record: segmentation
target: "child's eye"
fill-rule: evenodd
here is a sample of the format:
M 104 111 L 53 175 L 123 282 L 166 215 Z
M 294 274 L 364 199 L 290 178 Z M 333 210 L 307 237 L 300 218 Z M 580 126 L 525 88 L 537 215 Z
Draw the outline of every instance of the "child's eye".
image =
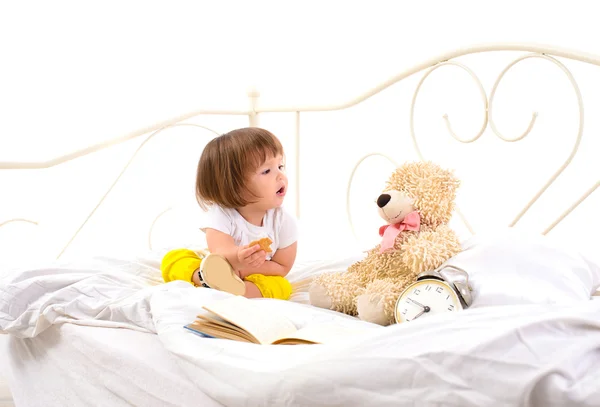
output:
M 265 175 L 269 173 L 270 171 L 270 169 L 266 169 L 268 170 L 265 170 L 261 173 Z
M 283 171 L 285 168 L 285 167 L 283 164 L 279 166 L 279 170 Z

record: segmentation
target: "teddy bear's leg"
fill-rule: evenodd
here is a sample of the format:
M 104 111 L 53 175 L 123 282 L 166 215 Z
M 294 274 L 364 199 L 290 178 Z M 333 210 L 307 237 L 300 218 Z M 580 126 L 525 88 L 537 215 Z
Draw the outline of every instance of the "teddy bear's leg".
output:
M 385 326 L 395 322 L 394 312 L 396 303 L 398 298 L 405 288 L 414 279 L 393 279 L 389 278 L 376 280 L 370 283 L 366 288 L 364 293 L 357 298 L 357 309 L 359 318 L 365 321 L 374 323 Z
M 351 315 L 357 315 L 356 303 L 356 299 L 364 290 L 366 283 L 362 277 L 354 273 L 344 272 L 340 273 L 328 273 L 320 275 L 315 279 L 311 285 L 309 292 L 310 300 L 311 304 L 315 306 L 345 313 Z

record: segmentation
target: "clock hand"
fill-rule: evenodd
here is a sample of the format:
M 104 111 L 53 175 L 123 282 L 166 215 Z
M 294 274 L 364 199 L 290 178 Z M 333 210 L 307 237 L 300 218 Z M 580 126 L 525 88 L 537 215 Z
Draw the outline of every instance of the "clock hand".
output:
M 424 306 L 422 311 L 415 316 L 412 320 L 414 320 L 421 316 L 423 314 L 430 311 L 431 310 L 429 306 Z
M 425 306 L 416 301 L 411 298 L 408 298 L 409 300 L 418 306 L 422 308 L 425 308 Z
M 414 320 L 421 316 L 425 311 L 423 309 L 421 312 L 414 316 L 412 320 Z

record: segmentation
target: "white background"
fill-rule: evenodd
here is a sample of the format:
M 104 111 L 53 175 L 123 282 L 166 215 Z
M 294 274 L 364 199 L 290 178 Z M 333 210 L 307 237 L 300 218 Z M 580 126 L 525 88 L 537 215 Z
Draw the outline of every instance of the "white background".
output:
M 348 100 L 415 64 L 449 50 L 487 42 L 541 43 L 600 54 L 597 4 L 593 1 L 411 2 L 372 1 L 232 2 L 61 2 L 2 2 L 0 11 L 0 161 L 44 160 L 200 108 L 246 109 L 248 88 L 254 87 L 261 92 L 260 104 L 332 104 Z M 563 72 L 547 61 L 533 60 L 517 65 L 499 86 L 494 115 L 500 132 L 512 138 L 526 129 L 533 110 L 541 113 L 530 136 L 518 145 L 500 142 L 489 129 L 477 143 L 465 146 L 450 139 L 441 116 L 447 112 L 456 131 L 463 139 L 475 135 L 483 121 L 482 106 L 474 83 L 464 72 L 452 67 L 440 69 L 426 82 L 417 102 L 416 128 L 425 156 L 456 169 L 463 182 L 458 202 L 476 230 L 507 224 L 567 156 L 577 132 L 578 110 L 574 91 Z M 353 166 L 366 152 L 385 152 L 399 161 L 416 158 L 409 134 L 409 105 L 421 73 L 353 108 L 338 112 L 304 114 L 301 123 L 301 253 L 317 256 L 337 253 L 356 244 L 347 222 L 345 207 L 346 184 Z M 194 227 L 198 214 L 193 194 L 195 167 L 200 151 L 211 133 L 196 128 L 182 127 L 166 131 L 149 143 L 64 256 L 106 254 L 130 256 L 148 249 L 147 230 L 157 214 L 170 207 L 176 208 L 160 218 L 152 236 L 154 247 L 196 243 L 202 238 Z M 0 264 L 52 259 L 60 252 L 143 139 L 137 140 L 51 169 L 39 171 L 0 171 L 0 222 L 19 216 L 37 221 L 39 226 L 14 222 L 0 230 Z M 564 61 L 574 74 L 582 90 L 586 108 L 584 140 L 573 165 L 522 225 L 539 231 L 597 180 L 599 67 Z M 379 223 L 373 202 L 393 167 L 384 161 L 368 160 L 359 171 L 352 192 L 352 208 L 361 249 L 376 243 Z M 584 236 L 577 242 L 588 251 L 596 249 L 597 193 L 554 231 L 560 237 Z M 488 94 L 498 75 L 517 53 L 460 58 L 478 74 Z M 281 137 L 290 156 L 290 182 L 294 181 L 293 143 L 294 119 L 293 114 L 262 114 L 259 123 Z M 245 117 L 206 117 L 193 120 L 222 133 L 248 124 Z M 294 212 L 293 186 L 286 205 Z M 460 222 L 452 222 L 462 236 L 467 236 Z
M 350 99 L 415 64 L 449 50 L 486 42 L 542 43 L 600 54 L 598 7 L 596 1 L 302 1 L 208 1 L 0 2 L 0 161 L 45 160 L 201 108 L 246 109 L 248 88 L 255 87 L 261 92 L 260 104 L 334 104 Z M 532 111 L 541 113 L 530 136 L 518 145 L 502 143 L 489 130 L 476 144 L 458 145 L 448 135 L 441 115 L 448 113 L 455 131 L 465 138 L 475 135 L 483 119 L 477 88 L 465 73 L 452 67 L 441 69 L 426 82 L 417 102 L 416 127 L 425 156 L 456 169 L 463 182 L 457 202 L 477 230 L 507 224 L 566 157 L 577 132 L 577 103 L 566 76 L 551 63 L 535 60 L 515 66 L 499 89 L 495 116 L 499 130 L 511 138 L 525 130 Z M 393 167 L 384 161 L 370 160 L 359 170 L 352 191 L 352 208 L 359 240 L 355 240 L 347 223 L 345 208 L 346 183 L 355 162 L 368 152 L 385 152 L 399 161 L 416 158 L 409 136 L 409 105 L 420 74 L 416 75 L 354 108 L 339 112 L 301 115 L 301 254 L 308 256 L 336 255 L 349 248 L 366 248 L 376 243 L 379 223 L 373 202 Z M 152 238 L 154 247 L 196 244 L 202 239 L 195 226 L 199 215 L 193 192 L 196 161 L 210 133 L 196 128 L 181 127 L 166 131 L 151 141 L 69 248 L 64 256 L 109 254 L 131 257 L 148 249 L 148 228 L 158 212 L 175 207 L 158 221 Z M 138 140 L 43 171 L 0 171 L 0 223 L 15 217 L 37 220 L 38 226 L 14 222 L 0 229 L 0 265 L 20 265 L 56 258 L 142 140 Z M 600 68 L 566 61 L 582 89 L 586 110 L 584 140 L 572 166 L 521 225 L 539 231 L 598 179 Z M 597 252 L 599 219 L 596 213 L 599 203 L 597 192 L 552 233 L 567 244 L 577 245 L 589 253 Z M 515 54 L 460 58 L 478 74 L 488 94 L 499 73 Z M 290 176 L 293 184 L 293 114 L 261 115 L 259 124 L 278 134 L 290 155 Z M 194 120 L 220 133 L 249 124 L 243 117 L 207 117 Z M 452 221 L 461 236 L 468 236 L 460 222 Z M 295 211 L 293 185 L 287 207 Z

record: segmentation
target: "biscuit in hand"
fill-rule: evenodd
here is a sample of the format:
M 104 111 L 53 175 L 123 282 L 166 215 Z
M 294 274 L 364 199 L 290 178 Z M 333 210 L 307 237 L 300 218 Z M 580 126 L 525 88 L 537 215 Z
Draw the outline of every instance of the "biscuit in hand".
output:
M 272 240 L 268 237 L 264 237 L 266 238 L 261 238 L 261 239 L 250 242 L 248 246 L 251 247 L 257 244 L 260 246 L 261 250 L 263 250 L 267 253 L 273 252 L 272 251 L 270 247 Z

